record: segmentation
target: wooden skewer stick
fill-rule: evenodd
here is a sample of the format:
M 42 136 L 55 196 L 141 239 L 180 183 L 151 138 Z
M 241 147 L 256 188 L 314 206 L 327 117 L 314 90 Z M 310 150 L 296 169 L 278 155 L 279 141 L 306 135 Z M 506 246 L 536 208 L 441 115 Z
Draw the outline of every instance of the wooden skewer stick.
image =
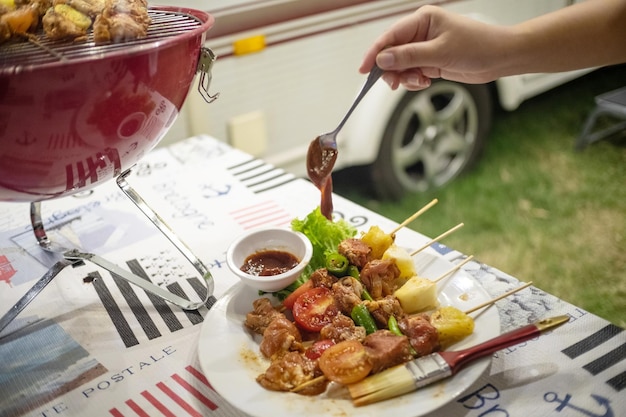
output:
M 460 263 L 441 275 L 437 278 L 431 281 L 434 283 L 436 283 L 448 276 L 457 271 L 470 261 L 473 259 L 473 255 L 470 255 L 464 260 Z
M 327 378 L 323 375 L 320 376 L 315 378 L 311 380 L 305 382 L 291 389 L 290 392 L 298 392 L 309 386 L 319 383 L 325 380 Z
M 393 235 L 413 221 L 418 217 L 429 209 L 433 206 L 438 203 L 438 199 L 434 198 L 430 203 L 423 207 L 396 227 L 389 235 Z
M 474 307 L 469 310 L 465 311 L 465 314 L 469 314 L 489 305 L 493 304 L 498 301 L 509 296 L 530 286 L 533 282 L 531 281 L 524 284 L 519 287 L 509 291 L 499 296 L 479 305 Z
M 410 256 L 413 256 L 420 252 L 439 240 L 451 234 L 460 228 L 464 226 L 464 223 L 461 223 L 456 226 L 443 233 L 430 241 L 421 247 L 417 249 L 410 254 Z

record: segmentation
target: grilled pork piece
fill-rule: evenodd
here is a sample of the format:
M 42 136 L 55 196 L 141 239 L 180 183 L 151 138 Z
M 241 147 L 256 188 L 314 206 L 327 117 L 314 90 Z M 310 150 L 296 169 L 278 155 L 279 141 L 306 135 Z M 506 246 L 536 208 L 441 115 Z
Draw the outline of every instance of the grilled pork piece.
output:
M 265 330 L 259 347 L 262 354 L 267 358 L 273 360 L 281 356 L 290 351 L 298 351 L 302 350 L 302 336 L 294 323 L 289 320 L 282 314 L 276 316 L 269 324 Z
M 255 333 L 262 335 L 272 320 L 278 316 L 282 315 L 282 313 L 275 309 L 268 298 L 264 297 L 265 298 L 260 298 L 253 301 L 253 311 L 247 313 L 244 325 L 249 329 Z
M 393 316 L 397 318 L 404 316 L 405 313 L 396 297 L 392 295 L 388 295 L 381 299 L 372 301 L 365 300 L 363 302 L 375 320 L 379 328 L 387 328 L 389 317 Z
M 341 312 L 349 316 L 354 307 L 361 302 L 361 295 L 363 291 L 363 285 L 355 278 L 349 276 L 341 279 L 332 285 L 331 291 L 336 304 Z
M 337 282 L 337 278 L 332 274 L 325 268 L 319 268 L 314 271 L 311 275 L 310 279 L 313 284 L 314 288 L 323 287 L 327 288 L 330 290 L 335 282 Z
M 331 289 L 333 284 L 337 281 L 337 278 L 330 274 L 326 268 L 321 268 L 316 270 L 311 274 L 310 279 L 312 283 L 313 287 L 323 287 Z
M 373 366 L 371 373 L 377 373 L 387 368 L 407 362 L 413 359 L 410 348 L 409 339 L 405 336 L 398 336 L 388 330 L 379 330 L 366 336 L 362 344 L 365 346 L 369 361 Z
M 411 345 L 415 350 L 418 357 L 420 357 L 440 350 L 440 346 L 438 334 L 436 328 L 431 324 L 427 315 L 423 314 L 404 316 L 398 320 L 398 325 L 403 334 L 407 336 Z
M 93 27 L 94 40 L 96 44 L 100 44 L 112 42 L 115 43 L 146 37 L 149 24 L 151 20 L 148 14 L 147 0 L 105 0 L 105 6 L 101 14 L 96 17 Z
M 338 246 L 338 252 L 347 258 L 351 265 L 355 265 L 359 270 L 365 266 L 371 259 L 371 253 L 372 249 L 360 239 L 350 238 L 341 242 Z
M 369 292 L 372 298 L 379 299 L 388 295 L 392 295 L 397 288 L 396 280 L 400 274 L 400 270 L 392 259 L 380 260 L 376 259 L 369 262 L 362 268 L 360 275 L 361 280 Z
M 280 358 L 272 362 L 266 371 L 257 377 L 257 382 L 267 389 L 277 391 L 288 391 L 309 381 L 321 374 L 317 365 L 317 361 L 311 361 L 303 355 L 297 352 L 289 352 Z M 314 384 L 305 390 L 298 393 L 302 394 L 316 395 L 324 391 L 327 383 L 323 381 L 319 384 Z
M 366 332 L 363 327 L 355 325 L 352 319 L 345 315 L 341 314 L 337 314 L 333 319 L 331 323 L 323 327 L 320 332 L 320 339 L 328 339 L 332 340 L 336 343 L 346 340 L 356 340 L 361 341 L 366 337 Z

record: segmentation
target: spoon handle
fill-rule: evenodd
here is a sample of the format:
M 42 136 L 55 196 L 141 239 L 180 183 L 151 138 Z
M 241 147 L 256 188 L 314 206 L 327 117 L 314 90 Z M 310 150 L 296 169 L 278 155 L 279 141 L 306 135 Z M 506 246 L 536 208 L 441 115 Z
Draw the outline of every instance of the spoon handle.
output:
M 381 76 L 385 70 L 380 69 L 375 63 L 367 78 L 365 83 L 357 97 L 355 99 L 352 105 L 333 133 L 333 137 L 339 132 L 347 120 L 361 100 L 370 89 Z

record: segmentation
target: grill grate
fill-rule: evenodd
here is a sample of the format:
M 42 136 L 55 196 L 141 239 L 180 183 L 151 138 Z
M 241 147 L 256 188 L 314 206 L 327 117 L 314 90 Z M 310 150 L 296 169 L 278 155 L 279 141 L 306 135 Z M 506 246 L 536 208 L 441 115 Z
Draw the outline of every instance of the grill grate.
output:
M 179 12 L 158 10 L 149 10 L 149 14 L 152 20 L 145 38 L 120 43 L 96 45 L 93 40 L 93 35 L 89 33 L 87 39 L 80 41 L 56 41 L 48 39 L 42 32 L 38 33 L 29 41 L 22 39 L 15 39 L 0 45 L 0 73 L 9 72 L 25 65 L 29 66 L 94 57 L 102 57 L 104 54 L 133 46 L 150 44 L 158 40 L 171 37 L 194 30 L 202 26 L 202 22 L 197 18 L 188 14 Z

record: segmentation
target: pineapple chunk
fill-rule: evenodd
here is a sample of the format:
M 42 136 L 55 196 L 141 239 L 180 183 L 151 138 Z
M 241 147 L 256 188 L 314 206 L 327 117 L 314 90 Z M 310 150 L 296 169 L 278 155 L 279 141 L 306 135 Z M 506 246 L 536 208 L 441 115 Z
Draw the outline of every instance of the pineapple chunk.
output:
M 474 329 L 474 320 L 466 314 L 453 306 L 445 306 L 432 313 L 430 320 L 432 325 L 437 329 L 441 346 L 444 351 L 451 345 L 458 342 L 468 336 L 471 335 Z
M 380 227 L 376 226 L 371 226 L 367 232 L 361 236 L 361 240 L 369 246 L 372 250 L 371 255 L 372 259 L 381 259 L 385 251 L 393 244 L 394 240 L 394 236 L 385 233 Z
M 87 31 L 92 23 L 91 19 L 86 15 L 66 4 L 56 4 L 55 6 L 48 9 L 42 19 L 44 31 L 47 37 L 54 40 L 67 39 L 78 39 L 87 35 Z
M 3 6 L 4 7 L 8 10 L 14 10 L 16 7 L 15 1 L 13 0 L 0 0 L 0 10 Z
M 430 280 L 416 275 L 410 278 L 399 288 L 394 292 L 394 296 L 398 299 L 402 308 L 407 314 L 411 314 L 435 308 L 439 305 L 437 297 L 436 284 Z
M 404 284 L 407 280 L 417 274 L 413 260 L 409 253 L 405 249 L 398 246 L 393 244 L 383 253 L 382 257 L 383 261 L 388 259 L 394 261 L 400 272 L 399 278 L 400 284 Z
M 66 19 L 81 29 L 86 30 L 91 26 L 92 22 L 90 18 L 84 14 L 72 7 L 66 4 L 58 4 L 54 6 L 54 10 L 57 14 L 61 15 Z

